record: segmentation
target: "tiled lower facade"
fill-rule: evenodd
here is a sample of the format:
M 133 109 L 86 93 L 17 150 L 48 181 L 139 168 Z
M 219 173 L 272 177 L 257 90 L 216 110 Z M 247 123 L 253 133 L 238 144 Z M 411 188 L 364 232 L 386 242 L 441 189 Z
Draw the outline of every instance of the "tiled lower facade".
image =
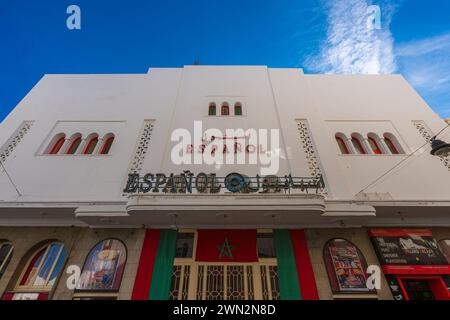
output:
M 360 228 L 312 229 L 300 230 L 177 230 L 115 229 L 96 229 L 73 227 L 0 227 L 0 294 L 3 299 L 50 299 L 54 300 L 87 299 L 156 299 L 193 300 L 217 299 L 224 300 L 319 299 L 323 300 L 340 299 L 398 299 L 395 289 L 406 292 L 409 299 L 431 295 L 436 299 L 450 299 L 448 277 L 449 264 L 435 265 L 419 261 L 408 269 L 396 269 L 381 263 L 370 234 L 370 229 Z M 361 283 L 367 276 L 358 272 L 371 264 L 381 267 L 381 287 L 377 290 L 368 290 L 361 287 Z M 448 258 L 446 243 L 450 240 L 450 228 L 429 228 L 443 256 Z M 78 266 L 82 272 L 80 277 L 74 277 L 73 271 L 68 273 L 70 266 Z M 325 260 L 331 257 L 337 267 L 330 274 L 330 263 Z M 77 283 L 76 288 L 68 287 L 68 283 Z M 391 273 L 385 277 L 384 271 Z M 115 270 L 109 273 L 104 270 Z

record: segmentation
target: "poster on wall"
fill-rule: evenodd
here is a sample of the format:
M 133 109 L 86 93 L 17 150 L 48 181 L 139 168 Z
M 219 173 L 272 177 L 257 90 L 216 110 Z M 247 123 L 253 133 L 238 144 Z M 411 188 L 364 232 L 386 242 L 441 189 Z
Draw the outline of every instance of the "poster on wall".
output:
M 368 292 L 369 290 L 366 285 L 366 277 L 363 264 L 359 256 L 357 248 L 349 243 L 337 243 L 334 245 L 330 245 L 328 248 L 332 264 L 336 277 L 338 288 L 334 288 L 334 291 L 345 292 L 351 292 L 358 291 Z
M 448 264 L 430 230 L 420 229 L 372 229 L 369 233 L 381 264 L 393 265 L 397 264 L 404 265 L 444 265 Z
M 115 291 L 119 289 L 120 284 L 126 260 L 126 250 L 122 242 L 114 239 L 110 239 L 97 244 L 90 253 L 86 261 L 76 289 L 79 290 L 91 290 L 106 291 L 110 290 Z

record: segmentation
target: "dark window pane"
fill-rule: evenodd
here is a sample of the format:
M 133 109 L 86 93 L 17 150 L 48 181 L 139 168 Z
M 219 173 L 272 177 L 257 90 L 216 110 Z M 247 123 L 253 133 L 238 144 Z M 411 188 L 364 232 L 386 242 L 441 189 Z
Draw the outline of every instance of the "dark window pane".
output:
M 0 245 L 0 279 L 6 269 L 6 268 L 10 261 L 12 256 L 12 252 L 13 248 L 11 244 L 9 243 L 5 243 Z
M 114 137 L 109 137 L 111 138 L 108 138 L 105 142 L 101 151 L 100 154 L 109 154 L 109 152 L 111 148 L 113 141 L 114 141 Z
M 276 256 L 274 243 L 273 238 L 273 234 L 271 233 L 258 233 L 257 237 L 257 241 L 258 253 L 259 258 L 275 258 Z
M 75 154 L 81 142 L 81 138 L 76 138 L 72 143 L 68 151 L 67 150 L 67 154 Z
M 216 115 L 216 106 L 214 105 L 210 105 L 209 108 L 209 115 L 214 116 Z
M 194 233 L 178 233 L 177 237 L 176 252 L 175 257 L 178 258 L 192 258 L 193 254 L 194 237 Z

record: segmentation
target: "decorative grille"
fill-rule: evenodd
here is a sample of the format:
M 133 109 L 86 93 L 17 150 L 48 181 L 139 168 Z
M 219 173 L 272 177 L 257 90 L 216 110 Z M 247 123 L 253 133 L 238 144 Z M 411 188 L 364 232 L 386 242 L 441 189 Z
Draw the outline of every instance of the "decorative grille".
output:
M 262 292 L 263 300 L 279 300 L 280 298 L 278 276 L 277 266 L 271 265 L 261 265 L 260 268 L 261 276 Z
M 14 133 L 11 138 L 7 140 L 5 144 L 1 147 L 0 152 L 0 161 L 3 162 L 10 156 L 20 142 L 28 132 L 32 126 L 34 122 L 35 121 L 24 121 L 20 126 Z
M 198 267 L 197 286 L 197 290 L 196 299 L 198 300 L 202 300 L 203 298 L 203 286 L 204 270 L 204 266 L 200 266 Z
M 431 143 L 432 139 L 434 135 L 431 131 L 426 125 L 424 121 L 413 121 L 413 124 L 423 138 L 426 142 Z M 439 157 L 443 165 L 450 170 L 450 156 L 446 156 L 448 157 Z
M 266 270 L 266 266 L 260 266 L 261 279 L 262 287 L 262 292 L 263 300 L 269 300 L 269 292 L 268 288 Z
M 206 293 L 206 300 L 224 300 L 224 266 L 208 266 L 207 269 Z
M 248 296 L 248 300 L 254 300 L 254 293 L 253 274 L 253 270 L 252 266 L 248 266 L 246 267 L 247 271 L 247 284 L 248 282 L 247 288 Z
M 297 120 L 297 126 L 300 136 L 300 140 L 307 159 L 309 171 L 311 176 L 316 178 L 323 177 L 323 173 L 320 167 L 319 162 L 318 155 L 314 146 L 307 120 L 303 119 L 304 120 Z M 322 194 L 328 194 L 325 187 Z
M 171 283 L 169 295 L 169 300 L 187 300 L 191 299 L 204 300 L 252 300 L 257 299 L 272 300 L 276 300 L 280 299 L 277 266 L 273 264 L 256 265 L 209 265 L 183 264 L 173 266 Z M 256 292 L 254 285 L 255 281 L 261 283 Z M 190 296 L 189 289 L 192 289 L 194 295 Z M 259 268 L 260 272 L 255 272 L 255 268 Z M 189 281 L 192 276 L 195 281 Z M 190 286 L 197 286 L 193 288 Z
M 227 266 L 227 300 L 245 300 L 244 275 L 244 266 Z
M 279 290 L 278 273 L 277 266 L 269 266 L 270 284 L 271 288 L 272 300 L 279 300 L 280 296 Z
M 154 120 L 144 120 L 144 124 L 140 134 L 138 145 L 137 145 L 135 150 L 133 159 L 130 168 L 129 173 L 140 173 L 149 146 L 152 134 L 154 127 Z
M 178 300 L 180 285 L 181 276 L 182 266 L 174 266 L 173 269 L 171 282 L 171 286 L 169 296 L 169 300 Z
M 183 286 L 181 298 L 183 300 L 187 300 L 188 298 L 189 281 L 190 273 L 190 266 L 184 266 L 183 281 Z

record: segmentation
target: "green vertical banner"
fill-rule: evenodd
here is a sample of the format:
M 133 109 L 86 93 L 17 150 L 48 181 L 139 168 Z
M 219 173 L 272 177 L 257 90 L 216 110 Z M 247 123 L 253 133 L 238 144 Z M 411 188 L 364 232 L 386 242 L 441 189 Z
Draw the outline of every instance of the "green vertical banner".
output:
M 168 300 L 172 273 L 176 248 L 177 230 L 161 230 L 157 253 L 154 265 L 149 295 L 149 300 Z
M 274 240 L 276 253 L 277 257 L 278 271 L 279 284 L 281 300 L 300 300 L 302 299 L 301 295 L 295 258 L 289 230 L 274 230 Z

